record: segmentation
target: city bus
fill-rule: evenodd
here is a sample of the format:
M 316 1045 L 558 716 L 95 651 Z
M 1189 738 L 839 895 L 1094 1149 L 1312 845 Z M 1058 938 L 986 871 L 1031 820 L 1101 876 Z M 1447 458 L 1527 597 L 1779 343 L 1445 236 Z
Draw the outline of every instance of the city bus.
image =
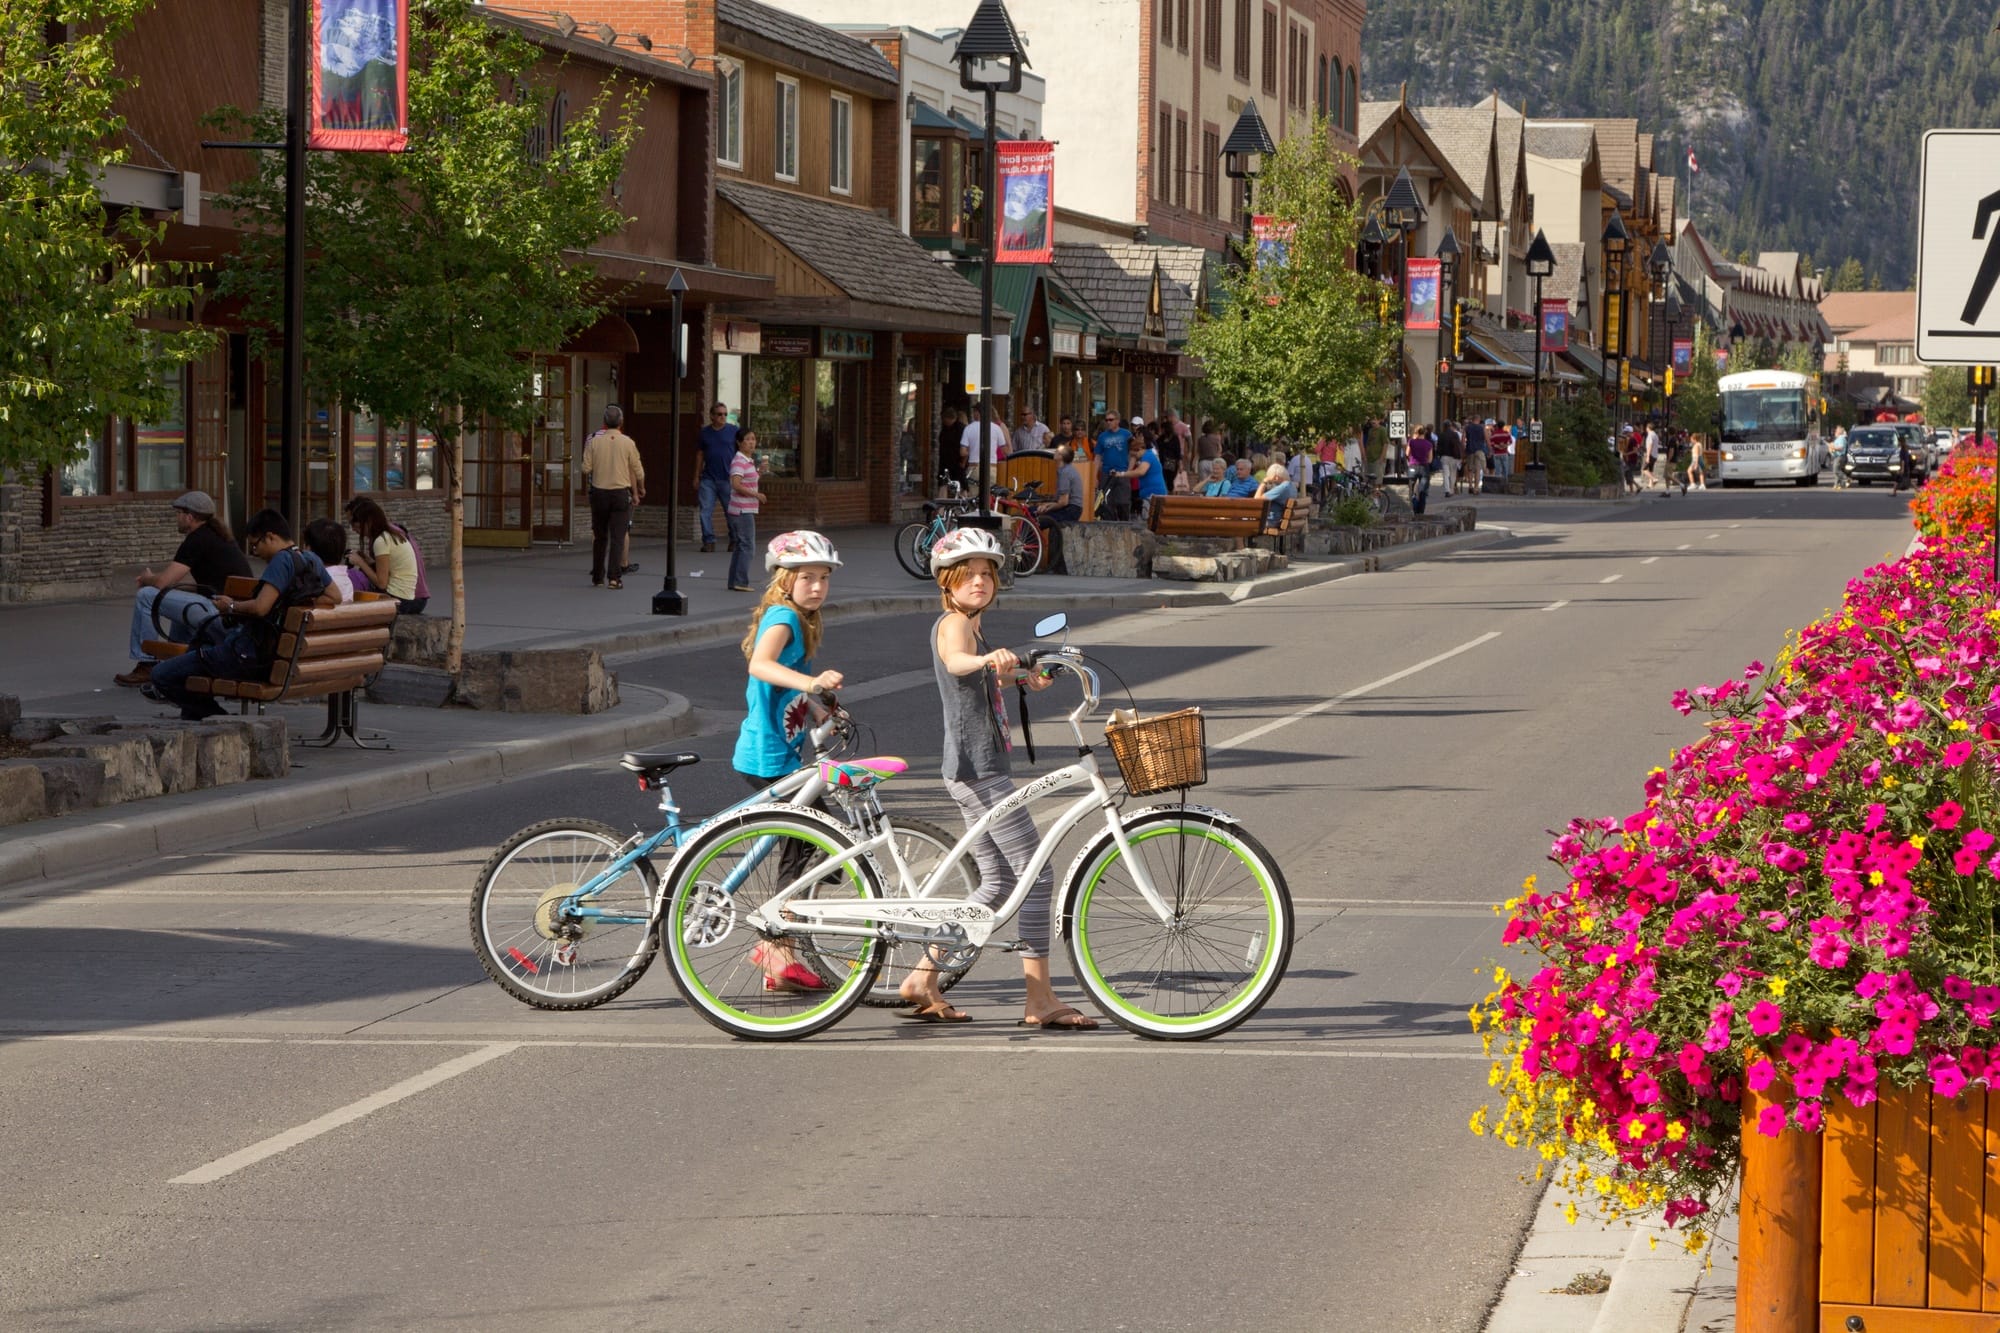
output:
M 1748 485 L 1760 480 L 1791 480 L 1798 486 L 1815 486 L 1826 461 L 1813 383 L 1809 377 L 1793 372 L 1771 370 L 1733 373 L 1722 377 L 1719 383 L 1722 417 L 1717 476 L 1726 485 Z

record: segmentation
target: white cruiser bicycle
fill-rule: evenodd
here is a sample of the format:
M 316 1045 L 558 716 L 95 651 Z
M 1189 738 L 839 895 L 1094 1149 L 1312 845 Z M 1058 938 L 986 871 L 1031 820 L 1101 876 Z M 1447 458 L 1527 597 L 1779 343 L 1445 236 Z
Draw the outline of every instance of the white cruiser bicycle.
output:
M 1136 1035 L 1165 1040 L 1197 1040 L 1229 1031 L 1255 1014 L 1283 979 L 1294 934 L 1294 915 L 1285 879 L 1271 855 L 1228 812 L 1185 803 L 1146 806 L 1123 816 L 1081 726 L 1100 701 L 1098 675 L 1068 644 L 1024 653 L 1026 668 L 1078 680 L 1084 697 L 1067 717 L 1078 746 L 1078 761 L 1027 783 L 970 828 L 910 893 L 887 891 L 877 860 L 888 848 L 888 833 L 866 834 L 810 809 L 765 804 L 724 813 L 684 844 L 666 871 L 658 930 L 663 952 L 685 999 L 702 1017 L 735 1036 L 760 1040 L 798 1039 L 831 1027 L 868 996 L 892 954 L 924 951 L 948 976 L 969 969 L 1000 925 L 1012 918 L 1065 837 L 1092 816 L 1102 819 L 1056 887 L 1053 925 L 1067 947 L 1077 982 L 1105 1014 Z M 1035 854 L 998 910 L 937 890 L 968 882 L 971 844 L 1003 816 L 1047 795 L 1084 787 L 1043 832 Z M 1129 790 L 1139 796 L 1203 782 L 1197 713 L 1193 765 L 1168 761 L 1163 778 L 1114 744 Z M 755 955 L 766 941 L 784 940 L 828 982 L 826 989 L 798 992 L 769 983 Z M 1058 614 L 1035 627 L 1038 639 L 1063 632 L 1067 619 Z M 888 774 L 856 776 L 872 784 Z

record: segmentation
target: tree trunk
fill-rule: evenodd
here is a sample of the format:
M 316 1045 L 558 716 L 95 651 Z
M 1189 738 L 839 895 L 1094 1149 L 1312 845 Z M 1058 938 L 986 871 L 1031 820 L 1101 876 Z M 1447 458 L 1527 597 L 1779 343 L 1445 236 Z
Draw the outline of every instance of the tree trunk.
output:
M 447 492 L 452 613 L 446 653 L 445 668 L 455 680 L 461 668 L 467 621 L 464 570 L 464 503 L 462 457 L 463 411 L 461 407 L 454 409 L 451 437 L 444 459 L 448 478 Z

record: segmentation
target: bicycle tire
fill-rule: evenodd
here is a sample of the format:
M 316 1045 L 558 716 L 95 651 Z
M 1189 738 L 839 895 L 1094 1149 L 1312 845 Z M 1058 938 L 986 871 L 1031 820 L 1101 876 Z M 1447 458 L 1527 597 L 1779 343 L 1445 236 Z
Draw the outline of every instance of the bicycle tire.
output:
M 691 1008 L 719 1029 L 746 1040 L 789 1040 L 807 1037 L 836 1023 L 862 1001 L 880 972 L 881 946 L 872 938 L 813 935 L 803 930 L 784 934 L 799 960 L 829 983 L 824 989 L 801 992 L 767 990 L 764 966 L 752 955 L 771 943 L 754 930 L 740 929 L 742 918 L 798 873 L 784 870 L 785 850 L 773 854 L 767 839 L 787 841 L 805 855 L 833 855 L 856 845 L 855 834 L 844 825 L 811 809 L 771 805 L 751 807 L 711 822 L 675 858 L 658 928 L 661 948 L 679 990 Z M 830 885 L 813 885 L 813 897 L 883 898 L 878 872 L 865 856 L 840 866 Z M 726 894 L 721 885 L 740 872 L 746 878 Z
M 904 525 L 897 533 L 894 544 L 895 555 L 902 568 L 913 577 L 921 580 L 929 577 L 928 550 L 933 539 L 931 535 L 933 524 L 929 521 L 916 521 Z
M 1295 931 L 1293 908 L 1282 873 L 1270 853 L 1228 815 L 1193 807 L 1171 806 L 1140 809 L 1122 823 L 1125 837 L 1175 916 L 1163 924 L 1139 894 L 1129 872 L 1119 873 L 1125 855 L 1108 829 L 1080 854 L 1064 887 L 1060 918 L 1077 982 L 1112 1020 L 1137 1035 L 1158 1040 L 1200 1040 L 1229 1031 L 1257 1013 L 1283 980 Z
M 892 821 L 902 856 L 914 880 L 913 884 L 886 884 L 891 897 L 907 896 L 908 889 L 924 882 L 958 840 L 940 826 L 923 820 L 896 818 Z M 876 981 L 862 1002 L 875 1008 L 895 1008 L 907 1005 L 900 993 L 901 980 L 920 960 L 923 950 L 917 945 L 891 945 L 882 950 L 882 964 Z M 945 901 L 969 898 L 979 885 L 976 867 L 967 853 L 942 881 L 932 896 Z M 968 974 L 973 963 L 960 970 L 939 970 L 939 988 L 947 992 Z M 878 858 L 878 866 L 886 876 L 890 868 Z
M 557 920 L 547 911 L 560 890 L 572 891 L 613 862 L 629 840 L 610 825 L 584 819 L 553 819 L 518 830 L 495 850 L 478 874 L 468 913 L 474 948 L 486 973 L 514 998 L 541 1010 L 570 1011 L 592 1008 L 623 994 L 644 975 L 656 950 L 652 910 L 658 899 L 657 875 L 648 861 L 635 863 L 637 885 L 629 872 L 592 898 L 598 905 L 625 905 L 646 923 L 641 926 Z M 613 946 L 608 950 L 592 945 L 584 962 L 584 945 L 593 938 Z M 517 871 L 520 888 L 517 895 L 508 876 Z M 573 840 L 564 847 L 556 843 L 561 837 Z M 569 962 L 560 956 L 568 943 Z
M 1015 573 L 1017 577 L 1029 577 L 1040 571 L 1045 558 L 1047 543 L 1043 530 L 1030 518 L 1023 516 L 1019 520 L 1014 539 L 1014 557 Z

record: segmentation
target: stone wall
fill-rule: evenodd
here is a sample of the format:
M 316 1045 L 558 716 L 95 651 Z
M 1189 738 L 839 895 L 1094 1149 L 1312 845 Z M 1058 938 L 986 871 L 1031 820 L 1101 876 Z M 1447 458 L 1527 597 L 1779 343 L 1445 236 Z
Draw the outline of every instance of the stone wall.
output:
M 57 506 L 55 526 L 42 526 L 43 489 L 38 485 L 0 484 L 0 602 L 40 601 L 66 597 L 88 597 L 132 589 L 131 574 L 142 565 L 165 563 L 181 541 L 169 502 L 158 497 Z

